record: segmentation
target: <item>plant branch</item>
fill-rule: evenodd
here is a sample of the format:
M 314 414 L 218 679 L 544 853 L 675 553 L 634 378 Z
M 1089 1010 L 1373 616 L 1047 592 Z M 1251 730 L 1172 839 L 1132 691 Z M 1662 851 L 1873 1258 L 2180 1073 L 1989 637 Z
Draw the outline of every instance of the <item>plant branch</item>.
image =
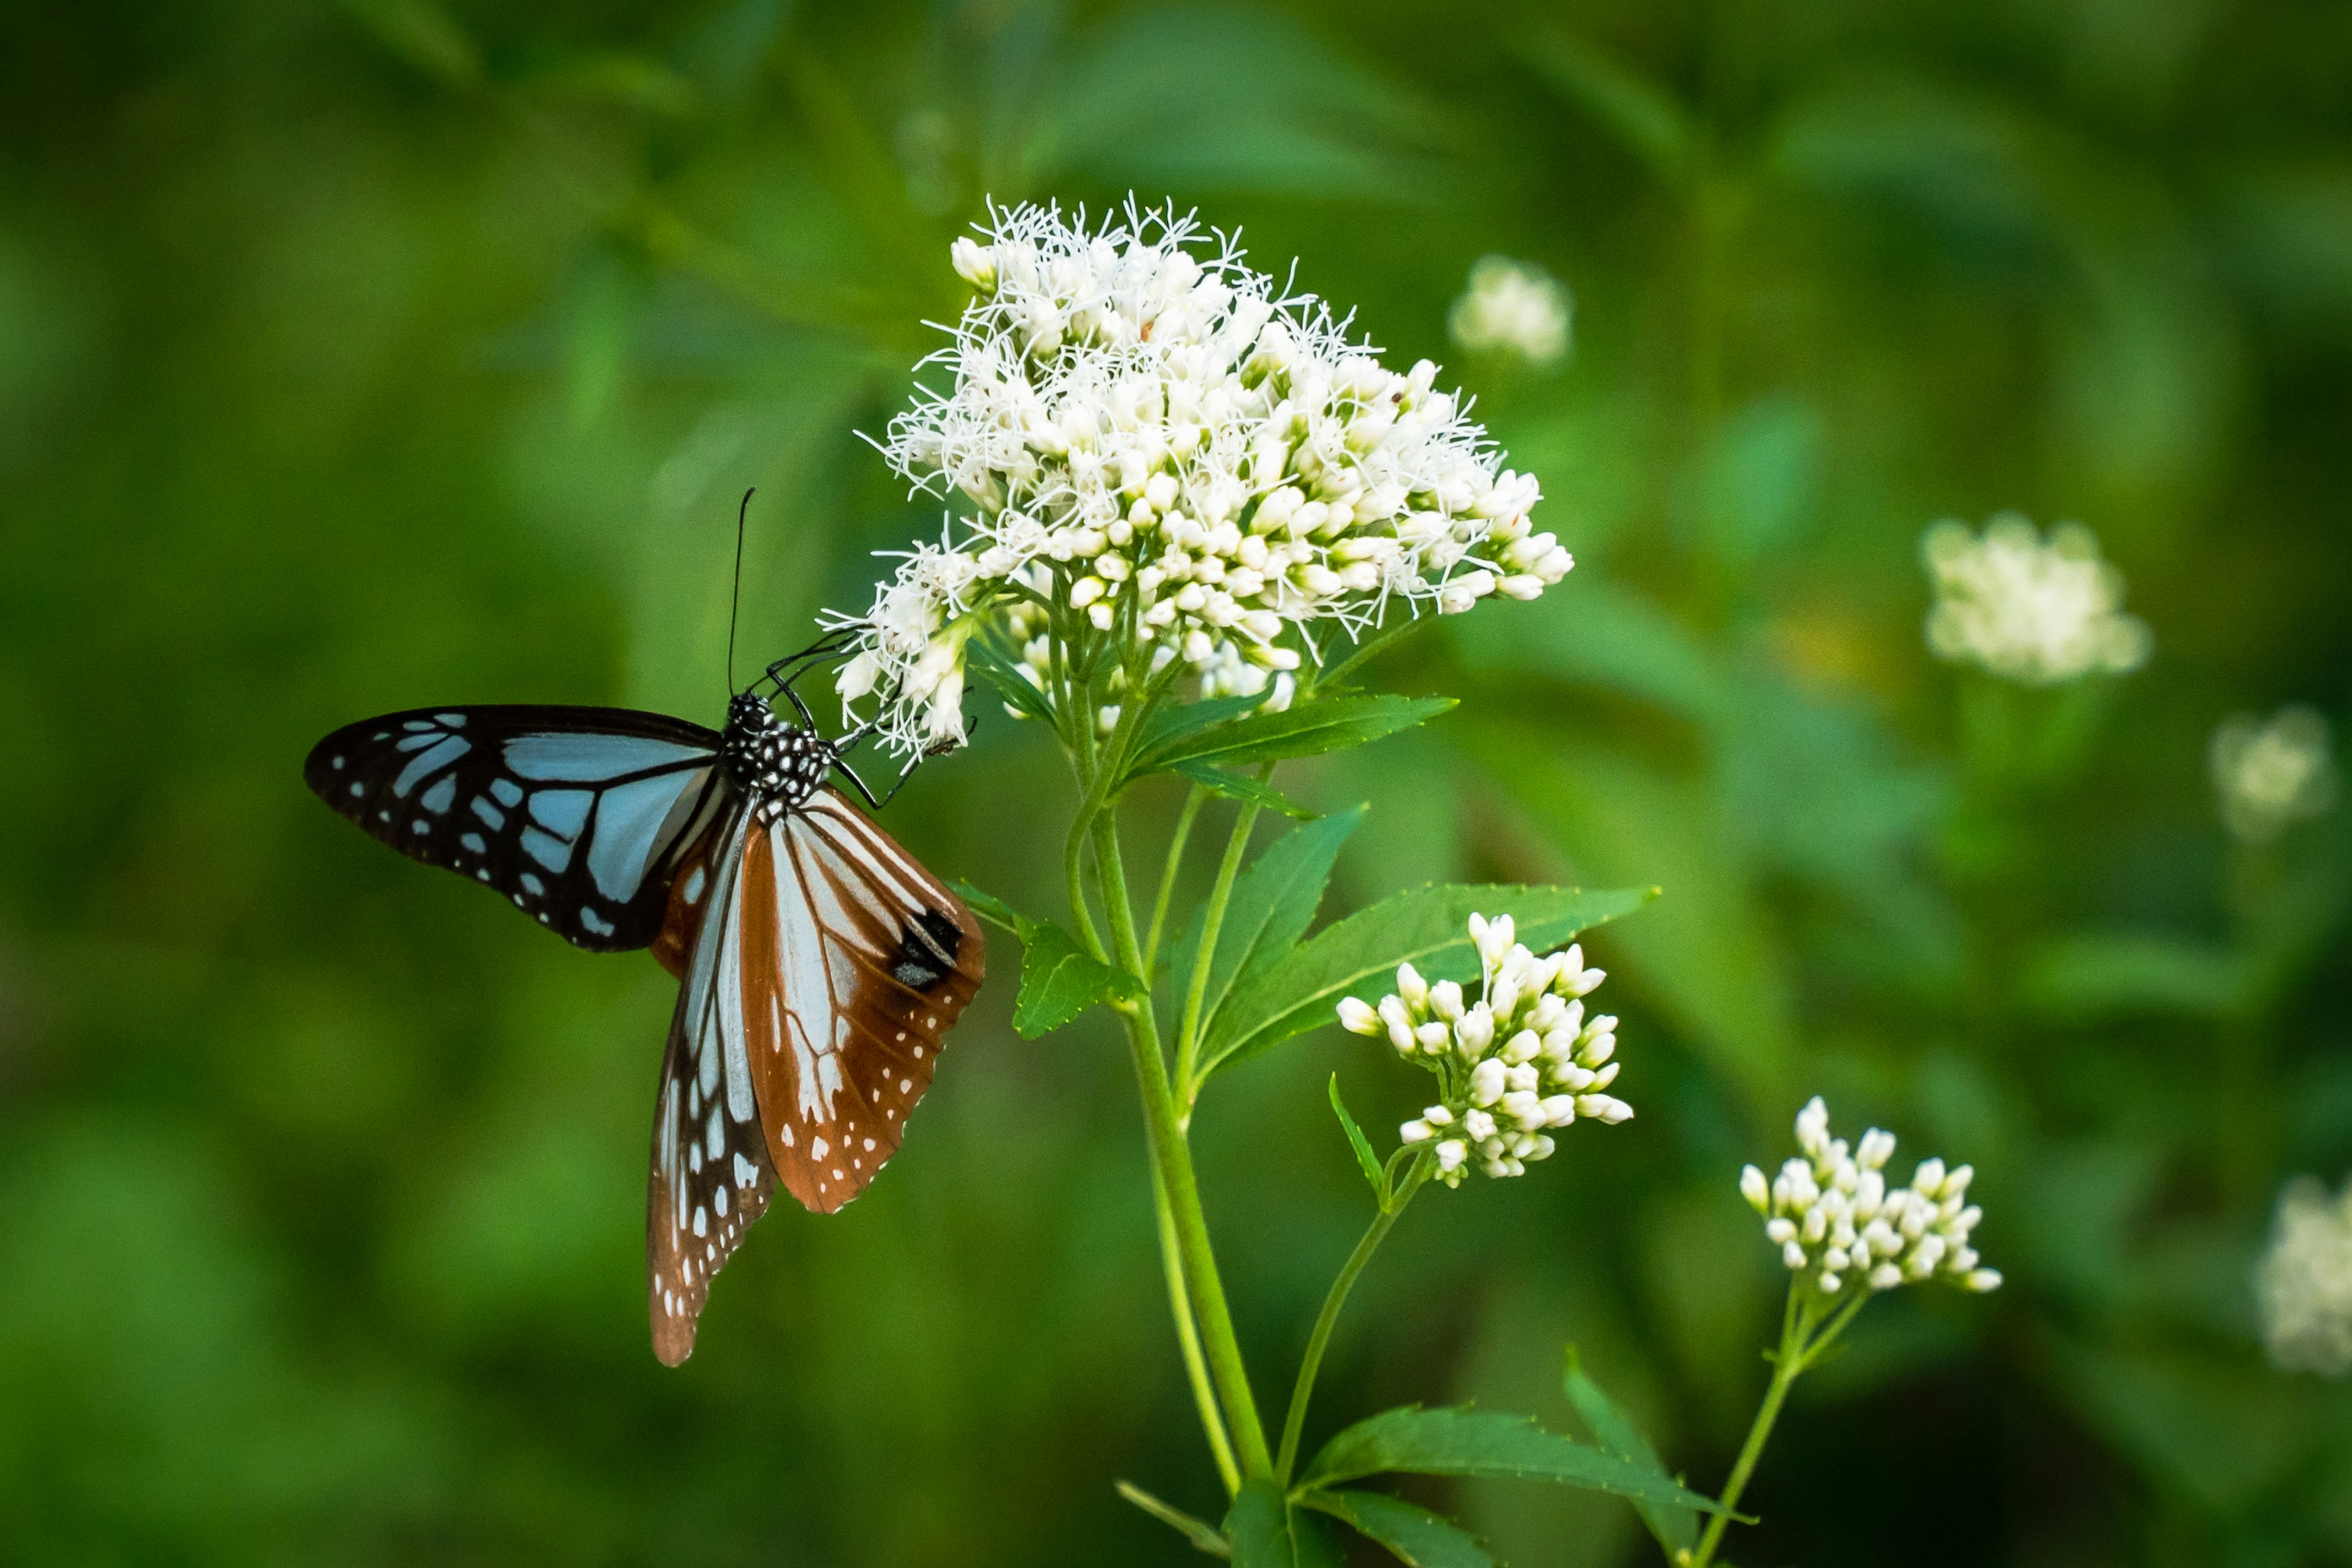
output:
M 1181 1354 L 1207 1441 L 1229 1497 L 1238 1492 L 1241 1479 L 1202 1349 L 1197 1325 L 1187 1291 L 1179 1243 L 1164 1185 L 1155 1178 L 1154 1193 L 1162 1262 Z
M 1372 1257 L 1427 1176 L 1427 1162 L 1417 1163 L 1403 1187 L 1382 1206 L 1342 1267 L 1322 1305 L 1304 1354 L 1286 1414 L 1275 1473 L 1277 1484 L 1287 1488 L 1295 1466 L 1304 1422 L 1321 1361 L 1345 1301 Z
M 1177 1249 L 1212 1375 L 1223 1408 L 1243 1475 L 1249 1479 L 1271 1476 L 1271 1454 L 1249 1384 L 1212 1247 L 1189 1151 L 1176 1110 L 1149 993 L 1122 1007 L 1148 1120 L 1150 1148 L 1177 1238 Z M 1140 965 L 1116 832 L 1115 812 L 1102 811 L 1096 816 L 1093 833 L 1097 873 L 1119 962 L 1134 973 Z
M 1178 1038 L 1176 1081 L 1179 1117 L 1187 1121 L 1198 1089 L 1194 1079 L 1204 997 L 1222 924 L 1260 807 L 1255 802 L 1241 806 L 1204 913 L 1201 942 L 1196 952 Z
M 1145 972 L 1139 976 L 1149 987 L 1154 981 L 1157 958 L 1174 888 L 1192 825 L 1211 792 L 1198 784 L 1191 785 L 1172 834 L 1142 952 Z
M 1784 1309 L 1780 1343 L 1771 1357 L 1774 1373 L 1745 1442 L 1719 1499 L 1720 1509 L 1710 1521 L 1685 1568 L 1707 1568 L 1759 1461 L 1790 1387 L 1803 1372 L 1811 1368 L 1853 1319 L 1869 1297 L 1866 1289 L 1857 1286 L 1853 1294 L 1839 1304 L 1824 1324 L 1814 1316 L 1815 1297 L 1802 1276 L 1792 1279 Z

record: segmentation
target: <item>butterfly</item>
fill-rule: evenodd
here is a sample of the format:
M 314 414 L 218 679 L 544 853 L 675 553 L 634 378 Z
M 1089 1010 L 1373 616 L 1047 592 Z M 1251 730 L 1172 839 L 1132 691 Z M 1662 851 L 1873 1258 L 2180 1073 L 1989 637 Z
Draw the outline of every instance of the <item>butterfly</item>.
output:
M 661 1065 L 650 1163 L 646 1247 L 650 1326 L 656 1357 L 673 1366 L 689 1355 L 709 1284 L 780 1184 L 809 1209 L 830 1214 L 858 1194 L 900 1144 L 908 1118 L 930 1083 L 942 1041 L 983 982 L 985 941 L 968 909 L 830 781 L 837 771 L 879 809 L 844 756 L 863 734 L 828 742 L 783 673 L 839 649 L 823 645 L 778 664 L 731 700 L 722 732 L 656 713 L 593 707 L 489 706 L 417 709 L 363 721 L 331 732 L 308 756 L 305 781 L 331 806 L 383 843 L 491 887 L 536 921 L 592 952 L 648 948 L 680 984 Z M 802 723 L 782 720 L 759 689 L 763 680 L 792 700 Z

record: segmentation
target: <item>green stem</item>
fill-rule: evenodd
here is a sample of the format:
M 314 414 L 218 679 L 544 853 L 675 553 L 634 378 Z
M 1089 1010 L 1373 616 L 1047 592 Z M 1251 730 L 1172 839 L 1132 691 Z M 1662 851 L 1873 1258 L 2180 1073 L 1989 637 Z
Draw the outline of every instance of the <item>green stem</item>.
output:
M 1143 948 L 1144 973 L 1140 977 L 1148 986 L 1154 981 L 1157 958 L 1177 877 L 1193 823 L 1211 792 L 1196 784 L 1190 788 L 1174 829 L 1156 897 L 1152 916 Z
M 1287 1410 L 1275 1470 L 1277 1484 L 1286 1488 L 1294 1470 L 1304 1422 L 1321 1360 L 1346 1300 L 1373 1255 L 1427 1176 L 1426 1163 L 1417 1163 L 1404 1188 L 1382 1207 L 1354 1248 L 1331 1286 L 1312 1331 L 1300 1367 Z
M 1858 1285 L 1824 1322 L 1813 1316 L 1814 1299 L 1803 1279 L 1792 1279 L 1786 1301 L 1780 1343 L 1773 1358 L 1774 1374 L 1719 1500 L 1720 1510 L 1715 1513 L 1685 1568 L 1705 1568 L 1710 1563 L 1739 1500 L 1759 1459 L 1789 1391 L 1799 1376 L 1813 1365 L 1852 1321 L 1868 1299 L 1868 1291 Z
M 1150 1147 L 1177 1237 L 1178 1252 L 1213 1382 L 1220 1395 L 1244 1477 L 1256 1479 L 1272 1475 L 1271 1454 L 1251 1390 L 1210 1241 L 1193 1167 L 1177 1113 L 1149 994 L 1122 1008 L 1147 1114 Z M 1140 952 L 1135 936 L 1113 812 L 1103 811 L 1093 824 L 1096 868 L 1119 960 L 1133 972 L 1140 971 Z
M 1197 1087 L 1194 1079 L 1203 1002 L 1222 924 L 1260 807 L 1248 803 L 1240 809 L 1204 913 L 1202 939 L 1196 954 L 1179 1034 L 1176 1078 L 1179 1117 L 1188 1119 Z
M 1155 1179 L 1154 1189 L 1163 1268 L 1184 1365 L 1212 1455 L 1230 1497 L 1239 1491 L 1240 1476 L 1203 1355 L 1197 1327 L 1186 1289 L 1179 1243 L 1164 1186 Z

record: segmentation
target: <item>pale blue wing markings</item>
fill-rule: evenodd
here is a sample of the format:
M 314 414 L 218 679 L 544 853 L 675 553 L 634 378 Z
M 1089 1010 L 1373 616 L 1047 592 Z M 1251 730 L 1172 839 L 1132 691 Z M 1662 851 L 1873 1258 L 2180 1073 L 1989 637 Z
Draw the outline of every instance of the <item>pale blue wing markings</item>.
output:
M 428 731 L 434 728 L 433 721 L 412 719 L 404 721 L 403 729 L 412 731 Z
M 490 786 L 491 792 L 498 801 L 505 806 L 511 807 L 520 804 L 525 793 L 520 786 L 503 777 L 493 779 Z
M 435 745 L 446 737 L 438 731 L 408 734 L 394 742 L 394 750 L 403 752 L 412 752 L 420 749 Z
M 488 847 L 487 841 L 478 834 L 469 832 L 461 836 L 461 844 L 468 852 L 478 855 L 486 853 Z
M 419 805 L 425 810 L 436 815 L 445 814 L 454 802 L 457 789 L 457 782 L 455 774 L 446 774 L 427 788 L 419 800 Z
M 395 796 L 404 798 L 421 779 L 457 761 L 472 749 L 470 742 L 454 736 L 445 736 L 435 745 L 413 758 L 394 779 L 392 787 Z
M 525 779 L 587 782 L 704 761 L 712 756 L 709 747 L 635 736 L 543 732 L 519 736 L 506 742 L 505 758 L 508 769 Z
M 663 835 L 683 796 L 699 790 L 708 779 L 709 769 L 680 774 L 660 775 L 605 790 L 597 810 L 596 828 L 588 848 L 588 868 L 598 890 L 608 899 L 621 902 L 634 897 L 654 858 L 669 841 Z M 540 816 L 537 797 L 533 800 L 533 816 Z
M 436 721 L 451 728 L 461 728 L 467 722 L 467 715 L 461 712 L 445 712 L 435 715 Z
M 533 821 L 551 834 L 567 840 L 576 840 L 596 800 L 596 792 L 585 790 L 541 790 L 533 793 L 530 798 L 529 812 Z
M 506 819 L 505 813 L 485 797 L 477 796 L 470 803 L 470 808 L 475 816 L 494 831 L 502 829 Z
M 519 880 L 528 892 L 534 896 L 542 896 L 545 891 L 545 884 L 534 874 L 528 872 L 520 873 Z
M 593 906 L 583 905 L 580 914 L 581 921 L 583 927 L 594 934 L 610 935 L 617 929 L 614 924 L 603 919 Z
M 525 826 L 521 834 L 521 847 L 528 856 L 550 871 L 561 873 L 570 862 L 571 847 L 567 842 L 553 837 L 533 827 Z

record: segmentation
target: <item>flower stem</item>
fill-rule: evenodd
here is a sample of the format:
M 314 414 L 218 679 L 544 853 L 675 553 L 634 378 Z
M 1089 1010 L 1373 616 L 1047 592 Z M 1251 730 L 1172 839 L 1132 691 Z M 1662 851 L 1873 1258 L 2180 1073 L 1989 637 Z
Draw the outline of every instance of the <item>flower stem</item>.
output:
M 1197 1326 L 1186 1289 L 1181 1252 L 1164 1184 L 1154 1179 L 1154 1192 L 1163 1268 L 1170 1293 L 1171 1311 L 1187 1374 L 1212 1455 L 1230 1497 L 1239 1491 L 1240 1476 L 1202 1349 Z
M 1144 973 L 1139 976 L 1149 986 L 1154 980 L 1157 958 L 1175 884 L 1192 828 L 1210 793 L 1204 786 L 1196 784 L 1191 786 L 1174 828 L 1155 900 L 1152 917 L 1143 946 Z
M 1348 1296 L 1372 1257 L 1426 1177 L 1425 1164 L 1417 1164 L 1405 1184 L 1381 1210 L 1356 1246 L 1331 1286 L 1314 1326 L 1298 1373 L 1286 1418 L 1274 1475 L 1278 1485 L 1287 1487 L 1294 1469 L 1305 1418 L 1325 1350 Z
M 1727 1529 L 1738 1502 L 1759 1461 L 1790 1387 L 1801 1374 L 1813 1365 L 1853 1320 L 1868 1297 L 1860 1287 L 1834 1310 L 1824 1324 L 1814 1316 L 1814 1298 L 1802 1278 L 1791 1280 L 1779 1349 L 1773 1356 L 1773 1375 L 1742 1448 L 1719 1499 L 1720 1510 L 1713 1515 L 1686 1568 L 1707 1568 Z
M 1201 943 L 1196 953 L 1178 1037 L 1176 1097 L 1179 1118 L 1187 1121 L 1197 1089 L 1194 1079 L 1203 1002 L 1222 924 L 1260 807 L 1254 803 L 1241 806 L 1204 912 Z
M 1150 1133 L 1149 1145 L 1177 1239 L 1177 1250 L 1212 1375 L 1222 1403 L 1244 1477 L 1255 1479 L 1271 1475 L 1271 1455 L 1251 1391 L 1212 1247 L 1193 1169 L 1171 1091 L 1150 995 L 1146 993 L 1122 1010 L 1139 1078 Z M 1097 814 L 1093 827 L 1096 869 L 1119 961 L 1132 973 L 1139 973 L 1140 963 L 1112 809 Z

